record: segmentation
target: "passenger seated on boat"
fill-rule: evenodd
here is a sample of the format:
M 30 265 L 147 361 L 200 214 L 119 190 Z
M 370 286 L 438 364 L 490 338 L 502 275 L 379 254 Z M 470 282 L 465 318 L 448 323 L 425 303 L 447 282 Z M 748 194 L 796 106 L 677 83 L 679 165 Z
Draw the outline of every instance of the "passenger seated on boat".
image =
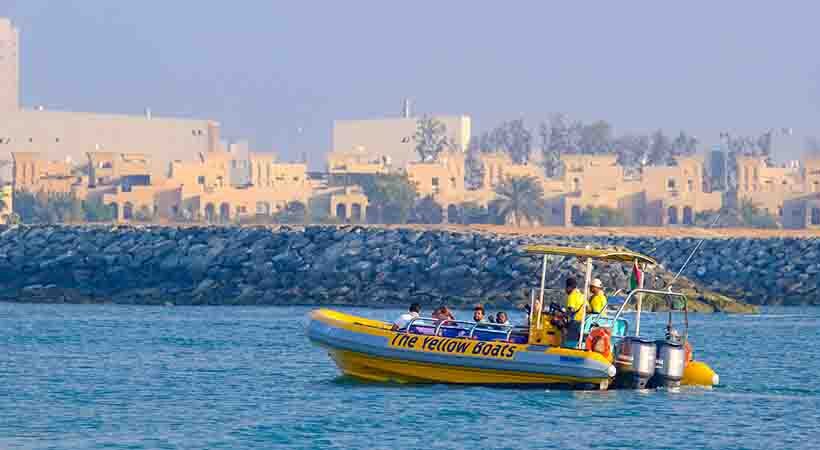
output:
M 508 326 L 511 325 L 509 321 L 507 313 L 503 311 L 499 311 L 496 315 L 495 323 L 499 325 L 504 325 Z
M 483 306 L 479 304 L 475 306 L 474 311 L 473 320 L 477 323 L 481 324 L 492 323 L 485 315 L 485 311 Z
M 601 314 L 605 311 L 607 303 L 607 299 L 603 291 L 603 286 L 601 280 L 596 277 L 590 284 L 590 290 L 592 297 L 589 302 L 588 312 L 592 314 Z
M 432 315 L 432 318 L 438 321 L 452 321 L 456 320 L 454 316 L 447 306 L 441 306 L 435 310 Z
M 392 328 L 394 331 L 406 328 L 408 324 L 414 319 L 420 317 L 421 307 L 419 303 L 412 303 L 409 308 L 408 312 L 403 314 L 397 319 L 394 322 Z

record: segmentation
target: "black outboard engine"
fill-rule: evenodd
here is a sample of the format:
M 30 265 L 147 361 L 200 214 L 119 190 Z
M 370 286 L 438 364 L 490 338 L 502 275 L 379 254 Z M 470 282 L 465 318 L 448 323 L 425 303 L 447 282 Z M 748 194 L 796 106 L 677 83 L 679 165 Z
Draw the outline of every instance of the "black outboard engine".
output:
M 631 336 L 626 338 L 617 346 L 616 353 L 615 364 L 617 371 L 615 382 L 615 386 L 620 388 L 639 389 L 647 388 L 649 381 L 655 373 L 656 361 L 656 342 L 639 337 Z

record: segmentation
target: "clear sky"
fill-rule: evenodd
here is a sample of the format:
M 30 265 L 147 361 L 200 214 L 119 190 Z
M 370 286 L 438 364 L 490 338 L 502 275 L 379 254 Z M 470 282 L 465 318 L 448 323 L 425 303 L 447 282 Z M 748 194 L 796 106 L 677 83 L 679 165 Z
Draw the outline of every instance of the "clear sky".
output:
M 1 0 L 0 15 L 10 17 L 22 32 L 23 104 L 84 111 L 140 113 L 149 106 L 155 114 L 218 119 L 227 137 L 247 137 L 256 150 L 274 150 L 287 160 L 306 152 L 314 163 L 330 149 L 332 120 L 398 115 L 403 97 L 413 98 L 415 112 L 470 114 L 478 132 L 504 120 L 523 117 L 532 128 L 554 111 L 584 120 L 606 119 L 615 125 L 617 133 L 684 129 L 696 135 L 706 147 L 718 142 L 719 131 L 756 134 L 770 128 L 793 127 L 794 136 L 774 140 L 777 159 L 798 157 L 806 135 L 820 135 L 820 2 L 686 1 L 564 2 L 392 1 L 306 1 L 245 0 L 232 2 L 181 0 Z

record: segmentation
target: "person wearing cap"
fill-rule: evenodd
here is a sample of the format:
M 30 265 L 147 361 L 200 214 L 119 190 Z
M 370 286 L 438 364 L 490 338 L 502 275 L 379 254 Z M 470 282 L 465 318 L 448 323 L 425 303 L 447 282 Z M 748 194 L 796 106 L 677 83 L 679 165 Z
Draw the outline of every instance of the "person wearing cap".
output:
M 590 284 L 590 292 L 593 296 L 589 301 L 589 313 L 594 314 L 602 314 L 606 308 L 607 302 L 607 298 L 604 294 L 601 280 L 595 277 Z

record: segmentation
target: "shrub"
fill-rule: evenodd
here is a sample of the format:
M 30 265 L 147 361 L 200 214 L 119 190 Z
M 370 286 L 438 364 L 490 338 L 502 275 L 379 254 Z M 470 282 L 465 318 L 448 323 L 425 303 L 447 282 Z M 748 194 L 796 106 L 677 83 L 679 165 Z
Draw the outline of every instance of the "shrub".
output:
M 412 220 L 415 223 L 430 224 L 440 224 L 443 220 L 443 211 L 440 205 L 434 200 L 432 196 L 426 196 L 419 201 L 414 207 L 412 215 Z
M 624 226 L 626 223 L 626 218 L 624 212 L 621 210 L 605 207 L 590 207 L 583 210 L 578 220 L 578 225 L 585 226 Z

